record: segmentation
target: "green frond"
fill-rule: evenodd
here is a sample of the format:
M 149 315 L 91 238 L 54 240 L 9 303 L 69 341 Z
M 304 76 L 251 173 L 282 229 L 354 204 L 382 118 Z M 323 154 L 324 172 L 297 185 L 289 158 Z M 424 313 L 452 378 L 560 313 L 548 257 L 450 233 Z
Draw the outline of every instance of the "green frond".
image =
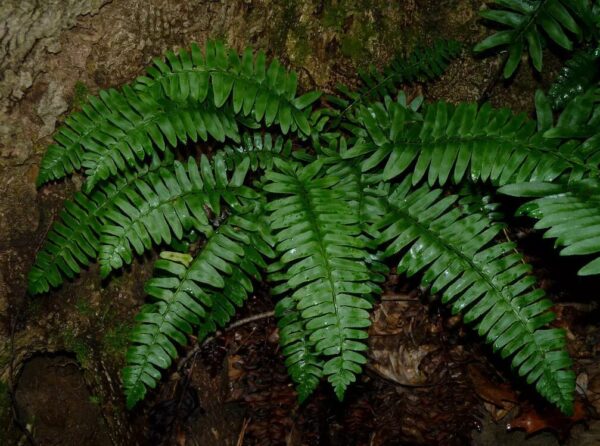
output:
M 596 48 L 578 51 L 565 65 L 548 91 L 548 95 L 555 110 L 561 110 L 575 97 L 583 93 L 595 85 L 600 79 L 600 48 Z
M 37 253 L 35 261 L 28 274 L 28 293 L 35 294 L 46 292 L 52 287 L 56 287 L 62 283 L 65 277 L 72 278 L 78 274 L 81 268 L 89 265 L 90 261 L 97 257 L 102 227 L 106 222 L 104 215 L 114 204 L 116 200 L 125 199 L 125 192 L 137 179 L 143 179 L 160 168 L 173 164 L 174 159 L 172 154 L 168 152 L 162 161 L 157 156 L 149 166 L 143 165 L 132 172 L 127 172 L 113 182 L 105 184 L 91 193 L 77 193 L 73 200 L 66 201 L 57 221 L 52 224 L 45 243 L 41 250 Z
M 99 255 L 100 273 L 104 278 L 114 269 L 120 268 L 125 264 L 131 263 L 134 250 L 138 255 L 155 245 L 171 242 L 172 237 L 179 239 L 190 229 L 195 228 L 201 231 L 209 224 L 207 211 L 220 216 L 222 201 L 234 209 L 242 206 L 240 199 L 254 199 L 258 197 L 257 193 L 242 185 L 250 162 L 240 163 L 229 180 L 225 163 L 222 157 L 216 156 L 213 165 L 202 155 L 199 167 L 192 157 L 185 165 L 176 161 L 172 169 L 161 169 L 144 179 L 139 179 L 124 191 L 126 197 L 115 201 L 114 205 L 105 214 L 108 224 L 103 226 L 100 240 Z
M 359 71 L 361 83 L 356 91 L 352 91 L 344 85 L 338 85 L 337 89 L 341 97 L 329 97 L 330 101 L 334 103 L 346 113 L 349 109 L 362 102 L 368 102 L 376 100 L 382 100 L 386 96 L 395 96 L 399 93 L 399 89 L 402 84 L 427 81 L 432 80 L 442 75 L 451 61 L 458 57 L 462 49 L 462 43 L 452 40 L 437 40 L 430 46 L 419 46 L 410 53 L 407 57 L 397 56 L 381 71 L 371 65 L 368 70 Z
M 123 384 L 127 398 L 127 405 L 131 408 L 145 396 L 148 388 L 154 388 L 161 376 L 160 370 L 168 368 L 178 355 L 176 345 L 187 345 L 187 336 L 193 332 L 194 327 L 205 327 L 208 322 L 223 325 L 231 314 L 221 314 L 218 308 L 240 306 L 252 290 L 252 279 L 259 279 L 258 269 L 266 266 L 262 255 L 273 256 L 271 248 L 262 249 L 262 244 L 255 245 L 257 224 L 253 216 L 233 215 L 215 231 L 207 230 L 207 241 L 198 255 L 191 261 L 162 258 L 155 263 L 156 275 L 146 283 L 145 289 L 155 302 L 144 307 L 136 319 L 137 324 L 130 334 L 131 345 L 127 354 L 127 366 L 123 371 Z
M 461 104 L 456 106 L 442 102 L 427 105 L 423 120 L 413 112 L 394 102 L 390 102 L 387 107 L 380 103 L 360 108 L 359 117 L 364 127 L 353 127 L 356 138 L 353 148 L 341 152 L 341 156 L 348 159 L 360 157 L 363 171 L 370 171 L 384 162 L 383 176 L 387 180 L 395 178 L 411 168 L 414 185 L 425 178 L 430 185 L 437 183 L 443 185 L 450 180 L 457 184 L 464 179 L 472 181 L 490 181 L 497 186 L 511 182 L 534 181 L 538 180 L 551 181 L 568 170 L 575 178 L 583 173 L 598 174 L 597 164 L 583 162 L 573 151 L 573 145 L 559 145 L 558 141 L 545 138 L 536 129 L 536 123 L 523 114 L 515 115 L 508 109 L 494 109 L 488 104 L 479 107 L 475 104 Z
M 323 375 L 324 360 L 316 355 L 314 348 L 314 343 L 309 340 L 310 333 L 305 327 L 306 322 L 301 315 L 301 311 L 297 309 L 297 300 L 292 297 L 285 297 L 276 304 L 275 315 L 277 317 L 282 353 L 286 358 L 285 363 L 289 374 L 296 385 L 299 403 L 302 404 L 317 388 Z M 270 268 L 273 273 L 275 268 Z
M 139 91 L 151 91 L 153 95 L 160 96 L 162 91 L 171 99 L 178 102 L 190 98 L 195 102 L 204 102 L 210 89 L 215 107 L 219 108 L 228 102 L 232 104 L 234 112 L 253 117 L 258 122 L 264 121 L 267 126 L 278 123 L 283 134 L 287 134 L 290 130 L 310 134 L 310 129 L 304 111 L 321 95 L 313 91 L 297 98 L 297 76 L 294 72 L 289 73 L 277 60 L 273 60 L 267 68 L 265 53 L 261 51 L 255 54 L 251 48 L 246 49 L 241 58 L 236 52 L 225 47 L 223 43 L 208 41 L 203 53 L 196 44 L 191 44 L 191 51 L 180 50 L 178 54 L 168 51 L 165 60 L 155 59 L 154 66 L 149 68 L 146 76 L 137 79 L 134 88 Z
M 457 203 L 465 214 L 481 214 L 487 216 L 490 222 L 496 222 L 498 223 L 504 220 L 505 216 L 501 209 L 501 204 L 495 201 L 495 197 L 491 195 L 478 191 L 472 184 L 466 183 L 458 192 L 459 199 Z
M 229 169 L 233 169 L 238 163 L 247 158 L 250 160 L 250 170 L 255 171 L 259 169 L 265 170 L 272 169 L 275 158 L 286 159 L 290 159 L 292 152 L 292 141 L 283 138 L 279 136 L 274 139 L 270 132 L 263 135 L 259 133 L 242 135 L 242 140 L 240 144 L 226 146 L 221 150 L 224 154 L 224 158 Z
M 102 143 L 84 153 L 82 160 L 82 167 L 87 178 L 83 186 L 83 191 L 90 191 L 100 182 L 115 176 L 137 161 L 136 157 L 143 161 L 146 156 L 152 155 L 158 146 L 159 151 L 164 151 L 168 148 L 175 148 L 180 144 L 198 140 L 207 141 L 209 137 L 221 143 L 228 139 L 239 142 L 239 131 L 235 117 L 230 108 L 215 109 L 211 104 L 200 108 L 194 103 L 172 103 L 162 100 L 160 105 L 153 109 L 146 116 L 137 116 L 138 122 L 130 122 L 131 126 L 127 131 L 119 131 L 115 128 L 102 130 Z
M 367 338 L 366 328 L 370 325 L 368 310 L 371 306 L 369 295 L 380 292 L 379 287 L 369 281 L 371 275 L 366 264 L 368 252 L 363 241 L 358 237 L 361 233 L 359 213 L 351 185 L 335 177 L 319 175 L 323 164 L 321 160 L 303 167 L 276 160 L 280 172 L 269 171 L 264 175 L 268 182 L 263 188 L 272 197 L 265 208 L 270 211 L 269 220 L 277 242 L 276 248 L 284 268 L 277 273 L 278 263 L 270 279 L 284 282 L 271 291 L 275 294 L 289 293 L 304 324 L 303 332 L 299 327 L 288 332 L 282 328 L 281 341 L 293 354 L 300 350 L 307 337 L 315 356 L 323 361 L 323 374 L 333 386 L 337 396 L 341 399 L 348 385 L 355 380 L 366 360 L 364 352 L 368 347 L 361 341 Z M 288 333 L 295 336 L 292 341 L 286 337 Z M 306 372 L 294 372 L 301 376 L 306 376 Z M 293 316 L 288 323 L 295 323 Z M 308 375 L 316 377 L 316 372 Z
M 486 9 L 480 12 L 483 18 L 501 25 L 504 29 L 488 37 L 474 47 L 474 52 L 483 52 L 493 49 L 504 48 L 508 49 L 508 57 L 504 69 L 504 77 L 508 78 L 512 76 L 520 63 L 522 52 L 526 48 L 533 65 L 538 72 L 542 70 L 542 43 L 545 37 L 567 50 L 573 50 L 573 40 L 579 40 L 582 35 L 581 25 L 582 21 L 580 14 L 591 15 L 591 9 L 579 1 L 582 11 L 574 11 L 571 4 L 571 0 L 494 0 L 493 3 L 501 7 L 494 9 Z
M 167 144 L 174 147 L 180 142 L 206 140 L 209 136 L 221 142 L 227 137 L 239 142 L 237 120 L 244 121 L 250 118 L 252 122 L 279 125 L 284 135 L 290 131 L 310 134 L 308 115 L 311 104 L 319 98 L 319 93 L 311 92 L 296 97 L 296 74 L 287 72 L 275 59 L 267 69 L 264 53 L 259 52 L 255 59 L 251 49 L 246 50 L 241 60 L 236 53 L 225 48 L 222 44 L 208 42 L 204 54 L 193 44 L 191 53 L 181 50 L 177 56 L 171 52 L 167 54 L 167 63 L 156 58 L 154 67 L 149 68 L 148 77 L 139 77 L 132 87 L 125 85 L 121 93 L 113 89 L 99 92 L 99 97 L 91 97 L 79 113 L 72 114 L 55 134 L 55 143 L 49 147 L 41 163 L 38 185 L 63 177 L 83 167 L 89 179 L 85 187 L 89 192 L 100 179 L 114 175 L 136 159 L 142 160 L 157 150 L 165 150 Z
M 493 244 L 492 241 L 501 228 L 498 224 L 491 224 L 486 216 L 475 214 L 464 215 L 454 204 L 458 196 L 444 196 L 441 190 L 433 190 L 426 186 L 411 191 L 411 179 L 407 178 L 397 187 L 393 189 L 389 197 L 389 211 L 386 217 L 372 228 L 379 233 L 379 241 L 385 248 L 385 254 L 389 256 L 401 253 L 397 271 L 411 275 L 424 270 L 423 283 L 430 286 L 433 293 L 442 293 L 444 303 L 451 303 L 453 312 L 462 312 L 466 323 L 475 323 L 478 333 L 504 357 L 512 357 L 512 366 L 531 384 L 535 384 L 539 393 L 566 413 L 572 412 L 575 376 L 570 368 L 572 364 L 565 347 L 566 340 L 562 329 L 541 329 L 555 317 L 549 312 L 552 302 L 545 298 L 543 290 L 532 288 L 536 280 L 529 275 L 530 267 L 522 262 L 522 256 L 516 253 L 514 243 Z
M 537 183 L 527 183 L 508 185 L 501 188 L 499 192 L 514 196 L 525 197 L 540 197 L 521 206 L 518 211 L 518 215 L 526 215 L 538 220 L 534 228 L 546 231 L 543 237 L 556 239 L 556 245 L 564 247 L 560 252 L 561 255 L 598 255 L 600 251 L 600 184 L 595 179 L 567 184 Z M 600 274 L 600 255 L 579 270 L 579 275 L 591 275 Z

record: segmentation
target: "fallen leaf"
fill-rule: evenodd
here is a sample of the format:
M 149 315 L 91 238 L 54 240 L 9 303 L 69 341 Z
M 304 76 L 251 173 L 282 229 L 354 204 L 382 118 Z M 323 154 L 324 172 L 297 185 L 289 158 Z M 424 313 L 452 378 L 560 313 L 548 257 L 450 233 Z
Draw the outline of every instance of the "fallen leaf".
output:
M 572 416 L 567 416 L 563 414 L 557 409 L 553 408 L 549 408 L 543 411 L 538 411 L 531 406 L 523 407 L 518 416 L 507 425 L 507 430 L 512 430 L 516 429 L 523 430 L 528 434 L 532 434 L 544 430 L 551 430 L 558 434 L 561 438 L 565 438 L 572 427 L 577 423 L 586 419 L 586 411 L 582 401 L 576 401 L 574 405 L 574 411 Z
M 502 419 L 514 408 L 518 400 L 517 395 L 508 384 L 494 382 L 489 379 L 480 367 L 472 364 L 468 366 L 468 372 L 477 394 L 484 402 L 484 407 L 495 421 Z

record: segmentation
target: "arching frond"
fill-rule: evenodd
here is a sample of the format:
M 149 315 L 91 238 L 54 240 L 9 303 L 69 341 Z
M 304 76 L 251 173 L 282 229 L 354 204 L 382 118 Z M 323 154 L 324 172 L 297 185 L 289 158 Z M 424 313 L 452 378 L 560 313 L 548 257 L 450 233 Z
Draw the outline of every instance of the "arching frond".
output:
M 522 52 L 526 47 L 533 65 L 538 72 L 542 70 L 542 42 L 545 36 L 564 49 L 573 50 L 573 40 L 581 37 L 581 15 L 591 15 L 591 9 L 580 1 L 581 11 L 572 9 L 572 2 L 568 0 L 494 0 L 493 3 L 501 7 L 497 9 L 486 9 L 481 12 L 481 16 L 488 20 L 498 23 L 507 29 L 495 33 L 476 45 L 474 49 L 477 53 L 493 49 L 506 47 L 508 51 L 508 58 L 504 67 L 504 77 L 507 78 L 513 75 L 520 62 Z
M 585 173 L 598 175 L 598 166 L 582 160 L 571 145 L 559 145 L 557 141 L 547 139 L 536 131 L 536 123 L 530 120 L 523 114 L 515 115 L 508 109 L 495 110 L 488 104 L 479 107 L 475 104 L 462 104 L 455 106 L 442 102 L 427 105 L 423 120 L 396 102 L 390 102 L 387 107 L 378 102 L 370 107 L 362 107 L 359 114 L 364 127 L 354 126 L 356 141 L 353 147 L 340 153 L 345 158 L 365 158 L 361 163 L 362 171 L 368 171 L 385 162 L 384 179 L 393 179 L 413 167 L 412 179 L 415 184 L 425 177 L 430 185 L 437 183 L 443 185 L 449 180 L 458 183 L 464 179 L 472 181 L 490 181 L 496 185 L 532 180 L 552 180 L 568 170 L 574 178 Z
M 124 199 L 126 190 L 137 180 L 141 179 L 163 167 L 167 167 L 173 164 L 174 158 L 169 151 L 165 158 L 161 161 L 157 156 L 149 166 L 143 165 L 134 171 L 125 174 L 112 182 L 107 183 L 89 194 L 77 193 L 74 199 L 65 201 L 63 210 L 59 215 L 59 219 L 52 224 L 45 243 L 41 250 L 37 253 L 35 261 L 28 275 L 28 293 L 35 294 L 46 292 L 51 288 L 62 284 L 64 277 L 73 278 L 80 272 L 81 267 L 86 267 L 90 262 L 97 257 L 102 226 L 106 221 L 104 217 L 105 212 L 112 207 L 117 199 Z
M 567 184 L 539 183 L 527 183 L 508 185 L 501 188 L 499 192 L 514 196 L 525 197 L 540 197 L 521 206 L 518 211 L 518 215 L 526 215 L 539 220 L 533 228 L 545 230 L 544 238 L 556 238 L 556 245 L 564 247 L 560 252 L 561 255 L 598 255 L 600 251 L 600 184 L 595 179 Z M 600 274 L 600 257 L 597 257 L 579 270 L 579 275 L 591 275 Z
M 249 164 L 248 160 L 240 164 L 229 180 L 224 160 L 217 156 L 213 165 L 202 155 L 199 167 L 192 157 L 186 164 L 176 162 L 172 170 L 162 169 L 144 179 L 139 179 L 125 191 L 126 198 L 115 200 L 114 206 L 105 214 L 108 224 L 103 227 L 100 241 L 99 258 L 101 277 L 106 277 L 111 271 L 131 262 L 134 250 L 139 255 L 154 245 L 159 245 L 163 242 L 170 243 L 172 237 L 181 238 L 184 233 L 194 227 L 203 231 L 208 224 L 207 211 L 220 216 L 222 202 L 234 208 L 241 206 L 240 198 L 258 198 L 256 192 L 244 186 L 243 183 Z
M 312 92 L 296 97 L 296 75 L 285 70 L 276 60 L 266 69 L 265 53 L 259 52 L 256 57 L 249 48 L 240 60 L 237 54 L 218 43 L 208 42 L 204 54 L 194 44 L 190 53 L 182 49 L 177 56 L 168 52 L 166 63 L 157 58 L 147 77 L 141 77 L 130 87 L 126 85 L 121 93 L 113 89 L 99 92 L 99 98 L 93 97 L 82 108 L 82 112 L 71 115 L 55 135 L 56 144 L 50 146 L 42 161 L 37 185 L 63 177 L 83 167 L 90 178 L 85 187 L 90 191 L 98 181 L 123 170 L 124 165 L 145 157 L 158 149 L 163 151 L 167 143 L 174 147 L 179 142 L 200 138 L 206 140 L 209 135 L 221 142 L 226 137 L 239 141 L 235 116 L 250 117 L 257 122 L 264 122 L 268 125 L 278 124 L 284 134 L 291 130 L 310 135 L 307 108 L 320 97 L 318 92 Z
M 514 252 L 514 243 L 491 244 L 501 225 L 491 224 L 485 216 L 474 213 L 465 215 L 453 205 L 459 197 L 443 195 L 441 190 L 433 190 L 426 186 L 411 191 L 411 179 L 407 178 L 390 193 L 388 215 L 372 229 L 380 232 L 379 241 L 385 248 L 385 254 L 389 256 L 401 253 L 397 271 L 411 275 L 424 270 L 423 283 L 431 286 L 432 292 L 441 293 L 443 302 L 451 303 L 453 312 L 462 312 L 467 323 L 474 323 L 480 335 L 505 357 L 512 357 L 513 367 L 531 384 L 535 384 L 539 393 L 566 413 L 572 412 L 575 376 L 570 368 L 572 364 L 565 347 L 565 336 L 561 329 L 541 329 L 555 317 L 547 311 L 552 305 L 541 289 L 533 289 L 536 280 L 528 274 L 531 268 L 522 262 L 522 256 Z
M 250 160 L 250 168 L 253 172 L 259 169 L 265 170 L 272 169 L 274 158 L 289 159 L 292 153 L 292 140 L 286 140 L 280 136 L 274 138 L 269 132 L 263 135 L 258 132 L 253 134 L 243 134 L 241 143 L 233 145 L 227 145 L 222 149 L 227 166 L 231 169 L 241 161 L 247 158 Z
M 154 388 L 161 375 L 160 369 L 167 369 L 178 355 L 176 345 L 184 345 L 195 327 L 206 327 L 207 323 L 224 324 L 231 315 L 228 308 L 226 314 L 221 314 L 219 309 L 241 305 L 252 290 L 252 279 L 259 279 L 258 268 L 266 267 L 262 255 L 273 256 L 269 247 L 264 248 L 262 243 L 256 244 L 257 222 L 253 216 L 233 215 L 215 231 L 208 230 L 206 242 L 199 254 L 194 258 L 179 255 L 176 260 L 171 256 L 158 260 L 155 265 L 156 275 L 146 283 L 145 290 L 156 302 L 145 307 L 136 318 L 137 323 L 129 336 L 133 343 L 127 354 L 127 366 L 123 371 L 123 381 L 128 407 L 132 407 L 145 396 L 147 388 Z
M 176 54 L 167 51 L 166 60 L 154 59 L 154 66 L 148 69 L 148 75 L 137 79 L 134 88 L 141 91 L 152 91 L 153 95 L 158 97 L 164 92 L 171 100 L 182 101 L 192 98 L 193 102 L 206 100 L 210 89 L 215 107 L 221 108 L 226 102 L 231 102 L 234 112 L 253 117 L 258 122 L 264 121 L 266 125 L 279 124 L 283 134 L 299 129 L 303 134 L 310 134 L 310 129 L 304 110 L 320 97 L 319 92 L 310 92 L 300 97 L 296 96 L 297 76 L 294 72 L 288 73 L 278 61 L 274 59 L 267 68 L 265 52 L 260 51 L 255 55 L 251 48 L 247 48 L 240 59 L 236 52 L 225 47 L 223 43 L 208 41 L 203 53 L 196 44 L 191 44 L 191 51 L 181 50 Z

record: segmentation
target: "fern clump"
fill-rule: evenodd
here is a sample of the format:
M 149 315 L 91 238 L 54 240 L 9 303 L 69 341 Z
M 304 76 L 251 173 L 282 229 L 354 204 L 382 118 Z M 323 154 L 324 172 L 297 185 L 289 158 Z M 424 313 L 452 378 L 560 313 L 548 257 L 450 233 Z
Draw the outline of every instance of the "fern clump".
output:
M 208 42 L 203 50 L 193 44 L 190 51 L 170 52 L 128 87 L 103 92 L 66 120 L 43 158 L 38 181 L 40 185 L 80 170 L 86 176 L 83 186 L 54 224 L 28 276 L 31 294 L 46 292 L 98 259 L 103 278 L 131 263 L 134 257 L 158 246 L 162 250 L 153 275 L 144 288 L 151 300 L 137 316 L 122 380 L 130 408 L 161 380 L 161 371 L 169 367 L 193 333 L 201 339 L 226 325 L 251 293 L 256 282 L 266 280 L 272 287 L 283 355 L 302 401 L 326 378 L 340 400 L 365 366 L 370 313 L 390 266 L 407 275 L 420 274 L 424 283 L 468 323 L 544 397 L 568 414 L 572 411 L 574 380 L 562 330 L 546 327 L 553 319 L 550 300 L 544 295 L 516 246 L 501 237 L 504 215 L 489 195 L 481 196 L 476 187 L 500 188 L 500 192 L 537 198 L 522 209 L 564 247 L 563 254 L 597 254 L 600 250 L 597 214 L 597 160 L 585 133 L 596 119 L 594 98 L 576 106 L 567 106 L 556 127 L 547 97 L 538 94 L 538 121 L 484 104 L 423 103 L 423 97 L 408 101 L 399 84 L 436 77 L 461 48 L 456 43 L 437 43 L 429 50 L 419 50 L 405 63 L 397 60 L 382 74 L 372 71 L 363 75 L 364 89 L 328 98 L 333 107 L 312 108 L 320 93 L 297 94 L 297 78 L 276 61 L 267 63 L 264 53 L 247 50 L 241 55 L 219 43 Z M 568 47 L 563 28 L 575 36 L 579 31 L 575 10 L 558 1 L 516 1 L 497 2 L 514 12 L 485 14 L 513 28 L 481 46 L 489 48 L 503 44 L 511 46 L 507 75 L 513 72 L 526 39 L 535 65 L 541 65 L 535 26 L 542 26 L 551 38 Z M 214 153 L 181 160 L 176 151 L 181 144 L 210 141 Z M 572 211 L 581 217 L 576 236 L 563 216 Z M 583 275 L 600 273 L 596 259 L 582 270 Z M 577 122 L 582 132 L 565 134 L 566 122 Z M 189 237 L 200 242 L 199 251 L 189 251 L 185 242 Z M 448 186 L 460 195 L 447 194 Z

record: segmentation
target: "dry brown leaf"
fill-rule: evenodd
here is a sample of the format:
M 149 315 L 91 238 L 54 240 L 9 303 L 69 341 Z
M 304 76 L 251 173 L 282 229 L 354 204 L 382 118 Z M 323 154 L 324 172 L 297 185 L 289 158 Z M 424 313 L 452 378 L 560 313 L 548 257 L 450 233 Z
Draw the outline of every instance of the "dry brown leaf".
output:
M 474 385 L 476 392 L 480 398 L 499 407 L 509 408 L 514 406 L 518 399 L 516 394 L 508 384 L 502 383 L 492 382 L 478 366 L 471 364 L 468 368 L 469 375 Z
M 518 416 L 511 422 L 507 426 L 507 430 L 511 430 L 518 429 L 523 430 L 528 434 L 532 434 L 544 430 L 551 430 L 557 433 L 560 437 L 564 438 L 575 424 L 586 419 L 586 411 L 582 401 L 576 401 L 574 405 L 574 412 L 572 416 L 567 416 L 561 413 L 558 409 L 552 408 L 546 410 L 542 412 L 538 412 L 532 406 L 522 408 Z

